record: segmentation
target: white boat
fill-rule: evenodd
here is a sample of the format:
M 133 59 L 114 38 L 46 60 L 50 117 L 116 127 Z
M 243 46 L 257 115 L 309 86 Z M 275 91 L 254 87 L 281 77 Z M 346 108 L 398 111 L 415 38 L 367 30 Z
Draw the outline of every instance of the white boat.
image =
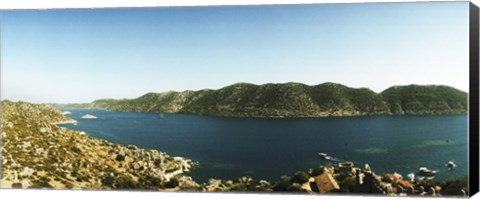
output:
M 328 154 L 324 153 L 318 153 L 319 156 L 325 159 L 327 157 L 329 157 Z
M 84 119 L 95 119 L 98 117 L 89 114 L 87 114 L 81 117 Z
M 420 167 L 418 173 L 418 175 L 426 177 L 430 177 L 436 175 L 437 172 L 439 172 L 435 170 L 431 170 L 426 167 Z
M 435 176 L 426 177 L 424 176 L 417 176 L 417 178 L 415 179 L 422 180 L 431 180 L 435 178 Z
M 325 153 L 319 153 L 319 156 L 324 159 L 329 160 L 333 160 L 334 158 Z
M 449 170 L 454 170 L 452 169 L 456 168 L 457 165 L 452 161 L 450 161 L 445 165 Z
M 407 175 L 407 179 L 412 180 L 416 179 L 415 178 L 415 174 L 413 172 L 408 174 Z
M 403 179 L 403 177 L 400 173 L 394 172 L 394 174 L 393 175 L 399 179 Z
M 323 159 L 331 161 L 335 161 L 337 162 L 341 161 L 340 159 L 332 157 L 333 156 L 330 156 L 326 153 L 318 153 L 319 156 Z

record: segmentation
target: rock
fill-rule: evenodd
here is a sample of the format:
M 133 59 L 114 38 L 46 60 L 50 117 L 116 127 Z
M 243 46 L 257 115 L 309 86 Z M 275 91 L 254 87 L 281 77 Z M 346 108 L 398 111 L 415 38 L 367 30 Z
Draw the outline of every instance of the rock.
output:
M 270 187 L 271 187 L 271 186 L 270 182 L 269 182 L 265 180 L 260 180 L 259 183 L 260 184 L 256 187 L 260 188 L 264 188 L 263 189 Z
M 139 161 L 141 162 L 136 162 L 132 163 L 132 167 L 136 170 L 139 170 L 142 166 L 143 168 L 143 162 Z
M 31 184 L 29 180 L 27 179 L 25 179 L 21 181 L 22 187 L 22 188 L 26 188 L 30 187 Z
M 13 171 L 13 182 L 18 182 L 18 175 L 17 171 Z
M 15 126 L 14 125 L 12 122 L 7 122 L 7 125 L 6 126 L 11 129 Z
M 397 185 L 397 192 L 400 193 L 404 193 L 405 191 L 403 187 L 399 185 Z
M 430 188 L 428 193 L 433 196 L 437 195 L 436 194 L 435 188 L 433 187 Z
M 415 190 L 413 186 L 411 186 L 407 188 L 407 193 L 410 194 L 414 194 L 415 192 Z
M 223 184 L 221 180 L 215 179 L 211 178 L 213 179 L 209 179 L 208 184 L 206 186 L 207 191 L 211 192 L 220 191 L 226 191 L 227 189 L 226 185 Z
M 22 147 L 23 149 L 27 149 L 27 148 L 31 147 L 31 143 L 29 142 L 25 142 L 24 140 Z
M 39 132 L 40 131 L 42 133 L 44 133 L 48 131 L 44 128 L 40 128 Z
M 34 170 L 28 167 L 25 167 L 23 171 L 19 173 L 19 176 L 23 177 L 27 177 L 27 178 L 31 176 L 34 172 Z

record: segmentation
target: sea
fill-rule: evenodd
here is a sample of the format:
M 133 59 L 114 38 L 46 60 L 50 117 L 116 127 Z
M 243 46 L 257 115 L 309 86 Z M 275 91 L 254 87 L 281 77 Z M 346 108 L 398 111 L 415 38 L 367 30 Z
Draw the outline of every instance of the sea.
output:
M 69 117 L 78 121 L 77 125 L 65 123 L 61 126 L 74 130 L 82 131 L 91 136 L 124 145 L 135 145 L 142 148 L 160 150 L 172 156 L 181 156 L 200 163 L 188 175 L 198 182 L 205 182 L 212 178 L 234 180 L 242 176 L 250 176 L 257 180 L 277 181 L 282 175 L 292 176 L 296 171 L 306 171 L 310 168 L 346 161 L 353 162 L 355 166 L 362 168 L 367 163 L 376 174 L 395 173 L 405 176 L 410 173 L 416 173 L 421 166 L 438 171 L 435 180 L 443 180 L 449 178 L 462 178 L 468 175 L 468 115 L 416 116 L 370 116 L 348 117 L 296 118 L 252 118 L 205 116 L 165 113 L 120 112 L 91 109 L 61 109 L 70 112 Z M 454 161 L 457 167 L 450 171 L 445 165 L 448 161 Z M 81 119 L 84 114 L 96 115 L 97 119 Z M 334 160 L 327 160 L 320 157 L 318 153 L 326 153 Z

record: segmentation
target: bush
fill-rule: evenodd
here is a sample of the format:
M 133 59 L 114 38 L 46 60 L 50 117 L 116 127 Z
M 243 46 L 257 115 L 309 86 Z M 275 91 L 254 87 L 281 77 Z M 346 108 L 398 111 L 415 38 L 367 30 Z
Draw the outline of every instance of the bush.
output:
M 116 157 L 116 160 L 119 161 L 124 161 L 125 160 L 125 156 L 120 154 L 119 153 Z
M 164 187 L 167 188 L 174 188 L 178 186 L 179 186 L 179 180 L 176 178 L 175 177 L 171 178 L 167 183 L 165 183 Z
M 72 183 L 65 181 L 63 182 L 62 182 L 65 186 L 66 189 L 72 189 L 74 186 Z
M 76 180 L 76 181 L 80 182 L 84 181 L 82 182 L 88 182 L 90 179 L 90 177 L 85 175 L 79 175 Z
M 108 187 L 113 188 L 114 177 L 113 179 L 113 177 L 109 175 L 104 175 L 106 176 L 103 176 L 101 180 L 102 186 L 104 186 Z
M 311 173 L 312 178 L 313 177 L 318 176 L 324 173 L 324 168 L 322 167 L 316 167 L 318 168 L 314 168 Z
M 238 178 L 230 188 L 233 191 L 245 192 L 246 191 L 256 191 L 255 185 L 259 184 L 255 181 L 249 176 L 244 176 L 239 178 Z
M 273 189 L 275 191 L 291 191 L 292 187 L 290 182 L 291 180 L 291 178 L 287 176 L 281 176 L 279 180 L 274 184 Z
M 22 184 L 20 183 L 13 183 L 12 186 L 12 188 L 23 188 Z
M 159 166 L 161 164 L 161 160 L 159 159 L 155 159 L 154 164 L 154 165 Z
M 30 188 L 52 188 L 52 187 L 49 183 L 50 179 L 47 177 L 41 176 L 38 180 L 34 180 L 31 185 Z
M 418 180 L 416 184 L 418 186 L 423 186 L 426 192 L 427 191 L 432 187 L 435 187 L 436 183 L 437 185 L 436 181 L 432 180 L 425 179 L 423 180 Z
M 297 171 L 294 175 L 292 179 L 291 177 L 291 182 L 293 183 L 297 183 L 302 184 L 308 182 L 309 178 L 309 175 L 306 173 L 302 171 Z
M 160 186 L 161 180 L 159 178 L 152 176 L 149 175 L 145 177 L 141 177 L 139 180 L 139 182 L 143 182 L 141 183 L 143 184 L 148 188 L 155 188 Z
M 355 188 L 357 183 L 355 178 L 353 177 L 347 177 L 343 178 L 338 181 L 338 186 L 339 184 L 340 188 L 339 192 L 348 193 L 350 193 L 355 192 Z
M 81 149 L 75 146 L 71 148 L 73 152 L 77 153 L 81 153 Z
M 118 189 L 134 189 L 139 188 L 139 187 L 138 183 L 133 180 L 130 176 L 124 175 L 120 175 L 122 176 L 118 176 L 114 181 L 114 187 Z
M 448 179 L 442 182 L 441 185 L 442 189 L 441 193 L 444 195 L 454 196 L 454 195 L 458 196 L 462 196 L 462 190 L 463 188 L 468 196 L 468 188 L 467 190 L 468 184 L 468 180 L 466 177 L 462 179 Z
M 70 175 L 73 177 L 78 177 L 78 169 L 75 168 L 71 171 Z

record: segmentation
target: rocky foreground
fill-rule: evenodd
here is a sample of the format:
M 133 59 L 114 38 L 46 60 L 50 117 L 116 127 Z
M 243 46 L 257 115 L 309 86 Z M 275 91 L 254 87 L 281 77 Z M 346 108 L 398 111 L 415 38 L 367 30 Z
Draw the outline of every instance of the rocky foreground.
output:
M 2 164 L 0 188 L 35 188 L 76 189 L 149 189 L 158 190 L 199 189 L 200 185 L 193 181 L 191 177 L 185 175 L 194 164 L 191 160 L 180 157 L 172 157 L 163 152 L 141 149 L 131 145 L 127 146 L 118 145 L 58 126 L 55 124 L 69 122 L 75 122 L 50 105 L 37 105 L 20 102 L 15 103 L 5 101 L 1 103 L 2 113 L 2 127 L 1 138 L 4 144 L 0 145 L 1 153 L 0 160 Z

